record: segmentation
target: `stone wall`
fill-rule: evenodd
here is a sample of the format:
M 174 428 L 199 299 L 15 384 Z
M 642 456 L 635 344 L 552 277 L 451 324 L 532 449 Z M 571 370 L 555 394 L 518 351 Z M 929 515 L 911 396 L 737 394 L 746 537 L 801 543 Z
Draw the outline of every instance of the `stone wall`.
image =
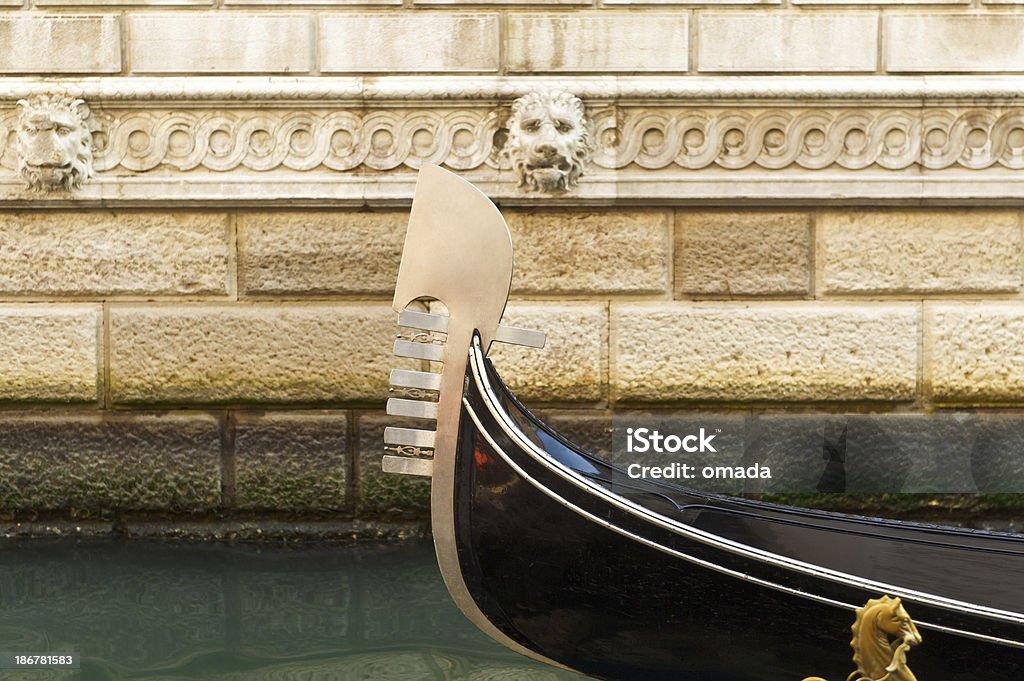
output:
M 379 462 L 395 319 L 390 303 L 416 170 L 428 162 L 462 173 L 500 204 L 512 228 L 518 262 L 507 323 L 547 330 L 547 349 L 501 348 L 495 359 L 514 391 L 598 451 L 606 451 L 610 415 L 648 411 L 747 414 L 875 414 L 925 419 L 977 409 L 1011 419 L 1024 404 L 1024 264 L 1020 198 L 1024 193 L 1024 18 L 1017 3 L 799 0 L 717 2 L 375 0 L 0 0 L 0 513 L 14 533 L 67 524 L 144 531 L 145 522 L 225 521 L 261 532 L 270 521 L 362 522 L 422 520 L 427 509 L 425 481 L 381 475 Z M 548 193 L 524 185 L 507 153 L 512 102 L 526 94 L 557 90 L 579 96 L 592 146 L 579 185 Z M 42 191 L 28 180 L 20 99 L 60 101 L 91 141 L 89 174 Z
M 283 514 L 295 518 L 409 518 L 425 511 L 425 483 L 380 474 L 382 428 L 396 419 L 382 415 L 395 319 L 389 303 L 406 219 L 405 211 L 297 210 L 204 210 L 165 212 L 126 210 L 0 213 L 4 247 L 0 254 L 0 395 L 6 407 L 0 415 L 0 494 L 10 518 L 53 517 L 109 521 L 115 509 L 130 518 L 157 515 Z M 923 413 L 947 407 L 1021 406 L 1024 387 L 1021 228 L 1019 211 L 1002 209 L 605 209 L 507 210 L 519 261 L 507 323 L 547 330 L 547 349 L 501 348 L 495 351 L 497 365 L 517 393 L 600 450 L 610 416 L 657 407 L 677 410 Z

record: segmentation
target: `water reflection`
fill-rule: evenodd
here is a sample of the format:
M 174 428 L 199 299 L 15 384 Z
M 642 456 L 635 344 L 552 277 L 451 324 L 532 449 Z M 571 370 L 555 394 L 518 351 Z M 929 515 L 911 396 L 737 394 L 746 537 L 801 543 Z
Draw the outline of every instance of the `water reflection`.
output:
M 34 542 L 0 547 L 0 650 L 18 652 L 77 651 L 83 658 L 80 670 L 0 672 L 4 679 L 99 681 L 130 679 L 249 681 L 566 681 L 585 678 L 536 664 L 503 649 L 466 622 L 449 601 L 428 544 L 352 547 L 306 547 L 298 548 L 147 543 L 68 544 Z

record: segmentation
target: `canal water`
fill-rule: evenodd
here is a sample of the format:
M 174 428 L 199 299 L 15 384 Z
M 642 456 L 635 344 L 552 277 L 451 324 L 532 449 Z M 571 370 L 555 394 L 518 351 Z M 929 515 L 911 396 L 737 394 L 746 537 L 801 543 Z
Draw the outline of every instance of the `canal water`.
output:
M 76 652 L 81 658 L 79 669 L 0 670 L 0 680 L 33 681 L 183 680 L 254 681 L 570 681 L 586 678 L 553 669 L 511 653 L 477 631 L 451 604 L 428 543 L 357 546 L 286 546 L 124 542 L 80 543 L 35 541 L 0 545 L 0 652 Z

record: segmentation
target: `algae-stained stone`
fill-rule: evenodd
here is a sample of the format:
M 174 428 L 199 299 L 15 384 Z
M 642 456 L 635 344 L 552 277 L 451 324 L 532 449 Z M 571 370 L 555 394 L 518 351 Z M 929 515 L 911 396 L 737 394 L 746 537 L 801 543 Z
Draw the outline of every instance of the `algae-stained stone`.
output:
M 1007 414 L 992 413 L 979 416 L 977 430 L 971 455 L 971 471 L 978 488 L 983 492 L 1024 493 L 1024 415 L 1019 413 Z
M 170 307 L 134 305 L 112 306 L 110 313 L 110 387 L 113 400 L 118 403 L 342 402 L 347 401 L 383 401 L 387 396 L 389 368 L 395 365 L 392 354 L 397 317 L 387 304 L 288 304 L 195 305 Z
M 537 414 L 541 420 L 572 443 L 595 455 L 605 458 L 611 457 L 613 447 L 613 421 L 619 417 L 607 412 L 584 409 L 574 410 L 554 410 Z
M 200 414 L 134 415 L 56 413 L 32 414 L 0 413 L 0 507 L 4 510 L 76 509 L 90 511 L 103 509 L 196 511 L 218 506 L 220 491 L 220 432 L 217 418 Z
M 268 211 L 239 214 L 239 289 L 248 294 L 392 294 L 395 285 L 409 212 L 395 211 L 349 211 Z
M 602 304 L 584 303 L 559 304 L 514 302 L 509 305 L 502 320 L 503 325 L 540 330 L 547 334 L 546 346 L 541 349 L 497 343 L 493 344 L 489 355 L 506 384 L 523 400 L 550 402 L 591 402 L 601 400 L 605 394 L 607 319 L 606 307 Z
M 335 511 L 345 509 L 348 500 L 347 487 L 349 464 L 347 440 L 347 412 L 320 412 L 316 413 L 296 413 L 240 414 L 236 422 L 235 449 L 236 504 L 239 508 L 278 511 Z
M 395 514 L 425 516 L 429 513 L 430 495 L 430 479 L 425 477 L 383 473 L 380 463 L 384 454 L 384 429 L 390 426 L 434 430 L 436 424 L 432 421 L 417 419 L 403 419 L 377 412 L 361 414 L 358 419 L 359 456 L 358 460 L 359 500 L 358 508 L 361 514 Z
M 677 296 L 765 296 L 769 295 L 802 296 L 808 294 L 810 279 L 811 214 L 805 212 L 677 210 L 675 216 L 676 235 L 675 258 L 675 287 Z
M 34 304 L 0 305 L 0 400 L 19 401 L 75 402 L 96 401 L 98 397 L 99 355 L 98 347 L 99 323 L 99 306 Z
M 12 295 L 83 296 L 118 295 L 226 295 L 228 291 L 230 238 L 228 216 L 224 213 L 190 212 L 108 211 L 0 213 L 0 293 Z
M 669 281 L 671 212 L 656 210 L 511 210 L 504 213 L 512 233 L 516 265 L 512 288 L 515 293 L 538 294 L 644 294 L 661 293 L 667 290 Z

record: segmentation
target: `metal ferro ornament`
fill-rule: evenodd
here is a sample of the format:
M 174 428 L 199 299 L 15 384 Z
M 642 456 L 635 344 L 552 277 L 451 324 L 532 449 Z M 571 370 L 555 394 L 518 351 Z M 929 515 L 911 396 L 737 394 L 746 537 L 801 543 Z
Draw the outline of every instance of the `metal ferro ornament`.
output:
M 854 652 L 852 657 L 857 669 L 847 677 L 847 681 L 918 681 L 907 665 L 907 654 L 910 648 L 922 642 L 922 637 L 902 604 L 901 599 L 884 596 L 882 598 L 869 600 L 866 605 L 856 611 L 856 620 L 851 628 L 853 636 L 850 644 Z M 819 677 L 808 677 L 802 681 L 826 681 Z
M 543 348 L 544 333 L 500 325 L 511 286 L 513 266 L 511 235 L 497 207 L 472 184 L 437 166 L 424 165 L 419 172 L 393 302 L 399 326 L 410 331 L 399 333 L 394 346 L 395 356 L 441 363 L 442 372 L 394 369 L 389 378 L 394 388 L 433 391 L 437 401 L 389 397 L 386 409 L 388 414 L 436 421 L 436 430 L 391 427 L 385 428 L 384 443 L 400 454 L 433 450 L 430 456 L 385 455 L 382 460 L 383 472 L 432 477 L 430 506 L 435 550 L 441 572 L 453 600 L 466 617 L 495 640 L 528 657 L 556 665 L 509 638 L 485 618 L 476 605 L 462 578 L 453 528 L 455 460 L 464 381 L 469 349 L 476 331 L 485 350 L 495 341 Z M 436 301 L 446 306 L 447 316 L 409 308 L 416 304 Z

